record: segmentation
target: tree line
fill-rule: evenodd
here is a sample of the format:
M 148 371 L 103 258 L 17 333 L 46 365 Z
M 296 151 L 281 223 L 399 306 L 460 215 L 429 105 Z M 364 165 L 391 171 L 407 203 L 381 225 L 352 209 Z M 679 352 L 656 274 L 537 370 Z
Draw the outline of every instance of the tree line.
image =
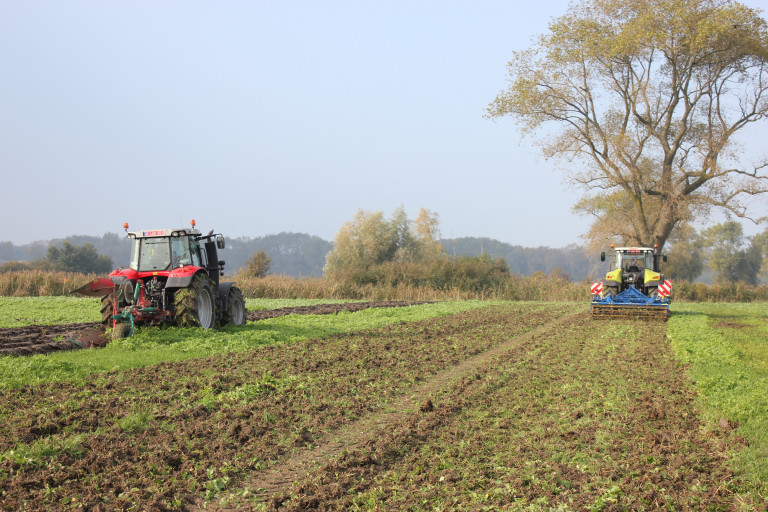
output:
M 599 279 L 605 271 L 605 265 L 599 262 L 599 253 L 574 244 L 561 248 L 540 247 L 530 248 L 481 237 L 440 238 L 439 214 L 422 209 L 415 220 L 410 220 L 401 207 L 388 218 L 380 211 L 372 212 L 358 211 L 352 219 L 341 227 L 332 243 L 308 234 L 282 233 L 254 238 L 241 237 L 228 240 L 221 257 L 226 260 L 227 273 L 259 277 L 269 274 L 296 277 L 322 277 L 361 284 L 398 283 L 443 287 L 459 281 L 466 287 L 479 288 L 496 284 L 506 275 L 529 276 L 538 273 L 558 276 L 576 282 Z M 745 237 L 741 223 L 730 221 L 697 231 L 690 227 L 678 229 L 670 239 L 667 249 L 668 259 L 662 270 L 671 279 L 692 282 L 703 279 L 721 284 L 743 282 L 755 285 L 768 279 L 768 229 L 752 237 Z M 130 255 L 130 241 L 112 232 L 100 237 L 76 236 L 50 242 L 36 242 L 27 246 L 15 246 L 9 242 L 0 243 L 0 272 L 31 269 L 107 273 L 116 266 L 126 266 Z M 17 256 L 38 255 L 25 261 Z

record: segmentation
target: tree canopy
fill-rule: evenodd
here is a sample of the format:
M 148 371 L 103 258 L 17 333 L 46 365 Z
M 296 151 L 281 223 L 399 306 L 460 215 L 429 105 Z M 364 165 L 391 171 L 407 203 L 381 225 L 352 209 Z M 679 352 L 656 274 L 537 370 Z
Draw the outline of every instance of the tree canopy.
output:
M 352 221 L 345 222 L 338 232 L 333 243 L 333 249 L 327 256 L 325 270 L 327 276 L 338 279 L 351 273 L 364 272 L 383 263 L 395 261 L 415 261 L 430 257 L 437 257 L 442 249 L 439 242 L 439 223 L 437 214 L 422 208 L 415 222 L 410 221 L 401 205 L 394 212 L 388 221 L 381 211 L 369 212 L 359 209 Z
M 487 108 L 487 118 L 513 117 L 521 126 L 524 134 L 533 136 L 542 146 L 545 156 L 565 161 L 569 178 L 587 192 L 576 210 L 596 216 L 588 237 L 603 244 L 609 241 L 663 247 L 676 226 L 707 214 L 713 208 L 725 210 L 738 217 L 748 217 L 747 203 L 751 197 L 768 192 L 766 162 L 741 163 L 736 133 L 765 118 L 768 111 L 768 31 L 759 11 L 730 0 L 582 0 L 571 5 L 567 14 L 550 22 L 549 32 L 538 37 L 528 49 L 514 53 L 508 65 L 509 84 Z
M 109 256 L 103 255 L 99 255 L 95 247 L 89 243 L 79 246 L 74 245 L 68 241 L 64 241 L 60 247 L 53 245 L 49 247 L 45 259 L 54 269 L 59 270 L 75 272 L 92 273 L 105 273 L 112 271 L 112 260 Z
M 730 221 L 712 226 L 702 231 L 701 236 L 703 244 L 709 254 L 709 267 L 714 273 L 714 279 L 717 284 L 725 284 L 739 282 L 745 282 L 753 285 L 758 283 L 763 259 L 762 251 L 759 244 L 754 244 L 744 236 L 742 225 L 736 222 Z
M 258 251 L 254 251 L 253 255 L 245 262 L 245 266 L 240 271 L 244 276 L 261 278 L 266 276 L 270 269 L 272 258 L 267 256 L 266 252 L 263 249 Z

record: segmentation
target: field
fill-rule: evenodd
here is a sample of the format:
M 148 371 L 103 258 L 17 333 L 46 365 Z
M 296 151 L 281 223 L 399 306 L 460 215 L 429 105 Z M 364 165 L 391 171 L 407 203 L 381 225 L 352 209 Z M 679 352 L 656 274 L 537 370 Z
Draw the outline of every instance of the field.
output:
M 150 329 L 101 349 L 56 352 L 45 355 L 0 358 L 0 510 L 749 510 L 766 508 L 768 473 L 767 325 L 764 305 L 717 305 L 675 304 L 670 322 L 592 321 L 584 303 L 487 303 L 471 301 L 275 317 L 216 332 L 191 329 Z M 43 323 L 47 298 L 26 303 L 17 311 L 15 299 L 0 299 L 2 322 Z M 70 299 L 51 308 L 54 323 L 96 321 L 84 299 Z M 249 310 L 297 305 L 249 302 Z

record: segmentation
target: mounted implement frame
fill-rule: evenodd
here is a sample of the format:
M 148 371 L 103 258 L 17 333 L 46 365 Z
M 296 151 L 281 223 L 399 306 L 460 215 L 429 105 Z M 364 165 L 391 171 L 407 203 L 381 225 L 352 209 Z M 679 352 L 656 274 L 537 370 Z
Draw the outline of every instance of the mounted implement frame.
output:
M 626 290 L 614 296 L 601 297 L 594 294 L 591 304 L 591 312 L 593 318 L 635 317 L 640 318 L 667 319 L 669 315 L 669 300 L 665 298 L 647 296 L 631 285 Z

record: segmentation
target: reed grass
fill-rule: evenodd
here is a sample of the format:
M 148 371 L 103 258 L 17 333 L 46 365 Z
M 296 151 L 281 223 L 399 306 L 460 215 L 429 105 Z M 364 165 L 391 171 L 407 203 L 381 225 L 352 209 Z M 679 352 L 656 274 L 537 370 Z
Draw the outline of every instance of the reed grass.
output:
M 588 282 L 572 282 L 557 273 L 547 274 L 539 272 L 529 276 L 510 275 L 480 290 L 472 289 L 475 284 L 456 279 L 449 285 L 434 288 L 427 285 L 414 285 L 406 282 L 370 284 L 357 284 L 346 281 L 336 281 L 326 278 L 298 278 L 270 275 L 262 278 L 238 276 L 221 278 L 236 281 L 247 298 L 350 300 L 424 300 L 431 301 L 454 300 L 499 300 L 532 301 L 583 302 L 590 299 Z M 104 276 L 66 272 L 51 272 L 35 270 L 0 273 L 0 296 L 61 296 L 66 295 L 95 278 Z M 742 283 L 727 285 L 709 285 L 701 283 L 674 282 L 673 291 L 674 300 L 686 302 L 757 302 L 768 301 L 768 285 L 755 286 Z
M 98 275 L 69 272 L 34 270 L 11 271 L 0 274 L 0 296 L 63 296 L 84 285 L 95 278 L 104 276 Z

